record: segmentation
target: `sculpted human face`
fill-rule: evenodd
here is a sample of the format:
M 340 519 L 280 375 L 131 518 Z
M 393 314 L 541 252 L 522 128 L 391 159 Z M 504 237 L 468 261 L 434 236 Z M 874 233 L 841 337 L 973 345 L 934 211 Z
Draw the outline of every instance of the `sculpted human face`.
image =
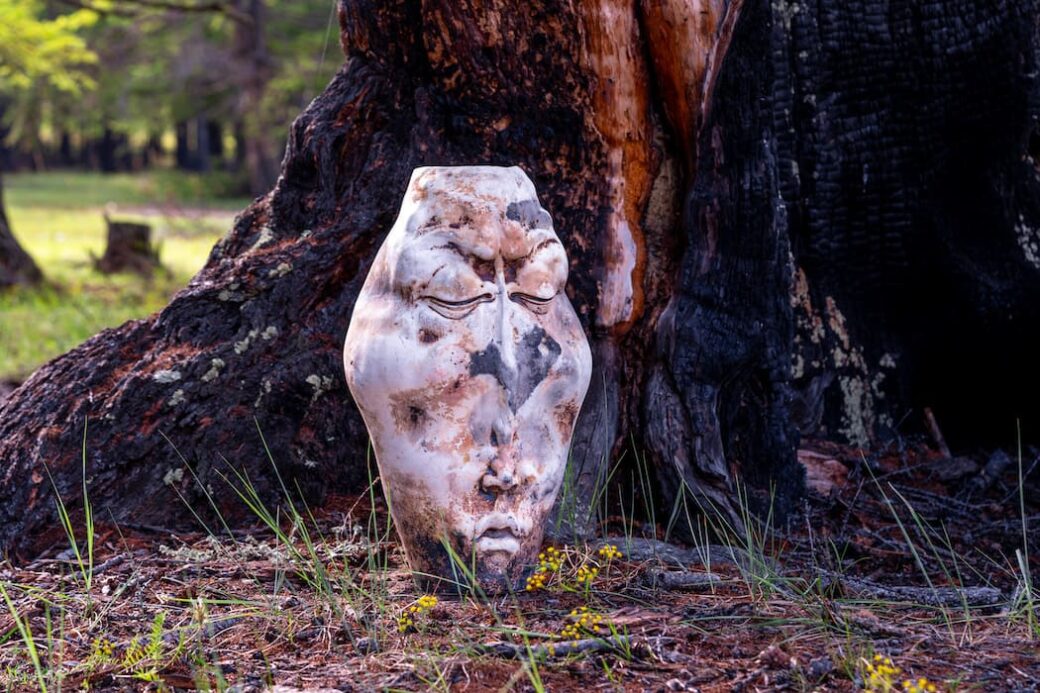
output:
M 368 427 L 393 517 L 414 572 L 450 578 L 455 574 L 443 542 L 444 538 L 487 588 L 515 587 L 538 552 L 546 520 L 562 481 L 574 423 L 590 381 L 591 358 L 587 340 L 564 290 L 569 265 L 548 213 L 539 206 L 533 185 L 520 169 L 492 167 L 419 168 L 414 172 L 398 218 L 380 250 L 357 301 L 346 339 L 344 359 L 348 384 Z

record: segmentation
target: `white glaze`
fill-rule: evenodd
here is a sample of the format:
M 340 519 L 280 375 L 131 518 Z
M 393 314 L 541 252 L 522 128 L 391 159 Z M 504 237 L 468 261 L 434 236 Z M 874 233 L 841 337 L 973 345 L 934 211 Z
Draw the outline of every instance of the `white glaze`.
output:
M 477 576 L 486 587 L 516 586 L 540 547 L 546 520 L 562 481 L 574 423 L 589 384 L 592 361 L 588 342 L 564 290 L 568 268 L 566 256 L 530 180 L 518 167 L 425 167 L 414 171 L 397 220 L 380 249 L 355 306 L 345 344 L 344 361 L 348 384 L 368 428 L 393 517 L 414 572 L 447 577 L 453 574 L 441 542 L 444 537 L 465 561 L 475 560 Z

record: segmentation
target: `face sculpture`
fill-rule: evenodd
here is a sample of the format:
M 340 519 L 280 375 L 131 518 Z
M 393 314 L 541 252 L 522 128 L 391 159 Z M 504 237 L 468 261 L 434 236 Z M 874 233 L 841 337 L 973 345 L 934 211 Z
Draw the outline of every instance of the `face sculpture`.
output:
M 415 169 L 397 220 L 378 253 L 354 309 L 344 351 L 346 378 L 370 433 L 391 512 L 412 569 L 427 584 L 439 577 L 454 581 L 461 578 L 443 544 L 444 539 L 487 589 L 515 588 L 539 551 L 545 522 L 561 484 L 574 424 L 590 381 L 591 357 L 587 340 L 565 292 L 568 262 L 549 215 L 539 204 L 533 184 L 518 167 L 431 167 Z

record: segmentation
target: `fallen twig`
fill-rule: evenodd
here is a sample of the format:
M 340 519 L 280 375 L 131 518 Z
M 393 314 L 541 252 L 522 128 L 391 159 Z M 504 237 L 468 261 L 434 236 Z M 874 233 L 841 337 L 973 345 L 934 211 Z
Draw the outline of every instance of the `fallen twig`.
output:
M 653 539 L 618 537 L 610 537 L 595 545 L 596 549 L 610 543 L 619 547 L 628 561 L 658 561 L 663 564 L 684 568 L 691 566 L 731 565 L 746 571 L 754 566 L 755 562 L 745 549 L 734 546 L 711 544 L 689 548 Z M 769 557 L 759 556 L 758 561 L 768 563 L 771 569 L 776 571 L 777 567 Z
M 991 587 L 926 587 L 881 585 L 867 580 L 828 573 L 827 577 L 854 597 L 929 606 L 994 606 L 1005 601 L 1002 591 Z
M 924 415 L 927 426 L 930 433 L 939 450 L 945 459 L 952 459 L 952 455 L 941 430 L 931 409 L 925 406 L 924 411 Z
M 542 645 L 529 645 L 504 642 L 482 644 L 477 647 L 478 652 L 511 659 L 535 659 L 560 658 L 583 653 L 608 651 L 628 657 L 632 652 L 632 643 L 630 637 L 617 635 L 603 638 L 593 638 Z
M 965 493 L 969 496 L 981 493 L 987 490 L 1002 476 L 1004 472 L 1012 463 L 1011 457 L 1002 450 L 998 449 L 992 453 L 988 461 L 979 474 L 968 482 L 965 487 Z
M 674 591 L 704 591 L 713 589 L 722 583 L 722 578 L 712 573 L 667 570 L 656 568 L 648 570 L 642 578 L 647 587 Z

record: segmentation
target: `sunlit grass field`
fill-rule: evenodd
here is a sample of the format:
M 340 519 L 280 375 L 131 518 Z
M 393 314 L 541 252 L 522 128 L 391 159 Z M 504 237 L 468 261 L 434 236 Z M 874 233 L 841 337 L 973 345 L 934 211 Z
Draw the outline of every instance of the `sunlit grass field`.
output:
M 3 181 L 7 212 L 15 235 L 46 275 L 47 286 L 29 290 L 19 289 L 0 294 L 0 380 L 20 380 L 48 360 L 72 348 L 101 330 L 157 312 L 202 267 L 214 243 L 230 228 L 235 213 L 248 205 L 249 199 L 220 196 L 229 186 L 217 175 L 202 176 L 164 171 L 133 175 L 105 175 L 75 172 L 5 175 Z M 116 219 L 147 222 L 153 227 L 153 241 L 161 246 L 160 259 L 167 272 L 159 271 L 150 279 L 128 274 L 106 276 L 93 269 L 92 257 L 100 257 L 105 250 L 105 212 Z

